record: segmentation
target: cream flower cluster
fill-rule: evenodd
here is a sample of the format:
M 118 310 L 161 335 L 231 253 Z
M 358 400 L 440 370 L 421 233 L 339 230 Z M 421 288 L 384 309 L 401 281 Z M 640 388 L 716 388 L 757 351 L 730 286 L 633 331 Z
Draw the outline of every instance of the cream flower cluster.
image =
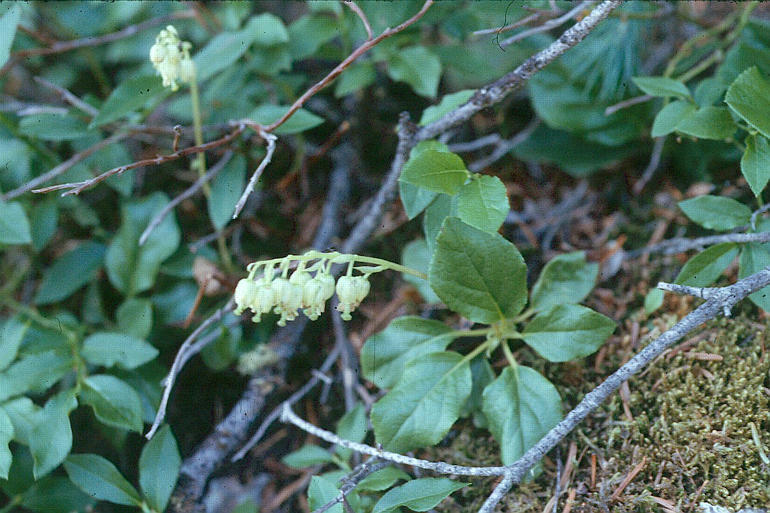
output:
M 157 35 L 155 44 L 150 48 L 150 59 L 157 72 L 161 75 L 164 87 L 169 87 L 174 91 L 178 90 L 178 80 L 185 83 L 190 83 L 195 78 L 195 67 L 190 55 L 191 43 L 180 39 L 177 30 L 170 24 Z
M 316 320 L 325 310 L 326 303 L 336 292 L 339 302 L 337 310 L 341 312 L 343 320 L 351 320 L 351 314 L 360 304 L 369 293 L 370 287 L 367 274 L 356 276 L 352 275 L 353 268 L 352 261 L 349 266 L 348 275 L 340 277 L 336 283 L 329 270 L 330 262 L 320 261 L 308 269 L 305 262 L 301 260 L 296 270 L 288 276 L 289 257 L 282 264 L 282 275 L 274 278 L 275 268 L 271 265 L 267 265 L 261 278 L 254 279 L 254 268 L 249 277 L 238 281 L 233 298 L 236 304 L 235 314 L 239 315 L 247 309 L 252 310 L 254 322 L 260 322 L 262 315 L 271 311 L 281 316 L 277 325 L 282 326 L 296 318 L 300 309 L 310 320 Z

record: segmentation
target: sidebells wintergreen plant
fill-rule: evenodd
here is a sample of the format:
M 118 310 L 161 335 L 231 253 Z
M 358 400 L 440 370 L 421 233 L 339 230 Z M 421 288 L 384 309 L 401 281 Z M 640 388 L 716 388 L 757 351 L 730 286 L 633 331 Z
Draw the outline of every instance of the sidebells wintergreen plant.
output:
M 178 80 L 190 84 L 195 78 L 195 66 L 190 56 L 191 43 L 180 39 L 177 31 L 174 26 L 169 25 L 158 34 L 155 44 L 150 48 L 150 59 L 157 72 L 161 76 L 164 87 L 168 87 L 173 91 L 179 90 Z

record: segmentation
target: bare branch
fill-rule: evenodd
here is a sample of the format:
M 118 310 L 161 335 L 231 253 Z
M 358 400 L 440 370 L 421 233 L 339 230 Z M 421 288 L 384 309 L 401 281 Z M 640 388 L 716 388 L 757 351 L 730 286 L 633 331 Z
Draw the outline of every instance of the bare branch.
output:
M 373 38 L 373 34 L 371 26 L 366 15 L 354 1 L 350 0 L 344 0 L 343 3 L 353 11 L 361 20 L 367 33 L 367 40 L 371 40 Z
M 156 214 L 151 220 L 141 235 L 138 242 L 139 246 L 143 246 L 149 236 L 154 230 L 179 203 L 192 196 L 206 184 L 214 178 L 226 165 L 232 157 L 233 152 L 228 150 L 218 162 L 203 176 L 197 179 L 195 183 L 166 204 L 163 209 Z
M 541 26 L 526 30 L 500 42 L 500 47 L 505 47 L 517 42 L 537 33 L 545 32 L 561 25 L 570 20 L 594 3 L 594 0 L 587 0 L 582 2 L 572 9 L 560 17 L 549 20 L 542 24 Z
M 338 496 L 312 512 L 313 513 L 323 513 L 327 511 L 337 504 L 341 503 L 346 500 L 346 496 L 365 478 L 369 475 L 382 469 L 390 465 L 390 463 L 378 461 L 378 458 L 372 458 L 362 463 L 355 468 L 346 476 L 339 480 L 343 484 L 340 488 Z
M 520 26 L 525 25 L 540 18 L 542 14 L 538 13 L 534 13 L 508 25 L 496 28 L 483 29 L 475 31 L 472 34 L 477 36 L 491 34 L 497 34 L 509 31 L 519 27 Z
M 655 140 L 649 163 L 643 172 L 641 178 L 633 185 L 633 193 L 637 195 L 641 193 L 644 188 L 657 170 L 660 164 L 663 150 L 665 144 L 666 136 L 655 138 Z
M 96 116 L 99 111 L 94 107 L 83 101 L 65 88 L 52 83 L 36 75 L 33 79 L 40 84 L 48 88 L 53 90 L 61 96 L 64 100 L 92 117 Z
M 770 242 L 770 232 L 762 232 L 760 233 L 735 233 L 702 237 L 693 239 L 681 238 L 675 238 L 664 241 L 660 243 L 630 251 L 625 253 L 625 259 L 635 258 L 644 254 L 660 252 L 667 255 L 679 253 L 695 249 L 700 249 L 707 246 L 723 243 L 765 243 Z
M 483 158 L 473 162 L 467 168 L 473 172 L 479 172 L 485 169 L 502 158 L 517 146 L 528 139 L 541 122 L 539 118 L 535 118 L 523 129 L 510 139 L 501 139 L 490 154 Z
M 630 107 L 637 104 L 644 103 L 654 98 L 653 96 L 645 94 L 627 99 L 620 102 L 616 104 L 608 106 L 605 110 L 604 115 L 609 116 L 620 110 Z
M 267 143 L 267 147 L 266 154 L 251 177 L 246 187 L 238 201 L 235 207 L 232 219 L 236 219 L 244 207 L 248 198 L 253 191 L 261 175 L 266 167 L 272 159 L 273 154 L 275 150 L 277 137 L 274 135 L 266 132 L 260 125 L 256 127 L 259 134 Z

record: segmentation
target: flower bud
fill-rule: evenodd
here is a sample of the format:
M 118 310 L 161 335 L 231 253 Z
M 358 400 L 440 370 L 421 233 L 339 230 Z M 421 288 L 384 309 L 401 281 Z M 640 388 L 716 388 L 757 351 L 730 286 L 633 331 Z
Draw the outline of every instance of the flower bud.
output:
M 237 285 L 234 294 L 234 300 L 236 304 L 235 314 L 239 315 L 253 303 L 258 287 L 254 281 L 249 279 L 241 279 Z

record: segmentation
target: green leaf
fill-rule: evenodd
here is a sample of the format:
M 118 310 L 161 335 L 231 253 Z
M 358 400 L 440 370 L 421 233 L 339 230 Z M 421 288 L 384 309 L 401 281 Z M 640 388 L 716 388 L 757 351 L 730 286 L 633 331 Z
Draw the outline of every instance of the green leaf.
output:
M 705 287 L 710 285 L 717 280 L 727 267 L 734 259 L 738 254 L 739 248 L 737 244 L 731 243 L 725 243 L 712 246 L 689 259 L 675 279 L 676 284 L 698 287 Z
M 33 248 L 38 252 L 44 248 L 56 232 L 59 218 L 59 213 L 56 198 L 50 198 L 36 204 L 30 215 L 31 232 Z
M 107 367 L 118 365 L 126 369 L 133 369 L 155 358 L 159 353 L 157 349 L 143 340 L 123 333 L 98 332 L 87 337 L 83 344 L 81 355 L 90 363 Z
M 770 137 L 770 85 L 756 66 L 742 72 L 729 87 L 724 100 L 736 114 L 766 137 Z
M 678 125 L 685 119 L 692 115 L 696 110 L 696 106 L 687 101 L 679 100 L 670 103 L 661 109 L 656 116 L 652 126 L 651 137 L 658 137 L 666 135 L 675 131 Z
M 0 479 L 8 479 L 12 460 L 12 455 L 8 446 L 9 442 L 13 439 L 15 434 L 13 425 L 10 418 L 3 408 L 0 406 Z M 0 19 L 0 24 L 3 22 Z
M 93 511 L 93 499 L 79 489 L 67 478 L 48 476 L 36 482 L 25 491 L 21 500 L 21 505 L 30 510 L 45 513 L 65 513 Z
M 226 165 L 211 184 L 211 193 L 207 201 L 209 217 L 213 225 L 217 230 L 221 230 L 232 218 L 235 206 L 245 187 L 246 179 L 246 161 L 242 155 L 235 155 Z
M 766 138 L 760 135 L 754 135 L 750 134 L 745 141 L 746 148 L 740 163 L 742 173 L 755 196 L 758 198 L 770 179 L 770 141 Z
M 120 119 L 130 113 L 141 109 L 152 99 L 164 93 L 165 89 L 159 76 L 155 75 L 143 75 L 125 80 L 116 87 L 104 103 L 98 113 L 89 124 L 89 128 L 98 127 L 116 120 Z
M 323 15 L 318 16 L 312 15 L 305 15 L 290 24 L 288 31 L 288 42 L 293 61 L 303 59 L 313 54 L 325 43 L 339 35 L 340 30 L 340 26 L 337 20 L 331 17 Z
M 382 331 L 369 337 L 364 344 L 360 357 L 362 373 L 364 377 L 381 388 L 391 388 L 396 385 L 408 362 L 419 359 L 430 353 L 443 351 L 454 338 L 452 330 L 443 323 L 438 321 L 412 316 L 403 316 L 395 319 Z
M 514 316 L 520 312 L 527 300 L 526 275 L 526 266 L 522 257 L 514 245 L 498 234 L 491 234 L 472 227 L 451 216 L 445 220 L 437 242 L 437 247 L 431 262 L 429 280 L 431 287 L 447 306 L 472 321 L 488 324 Z
M 371 419 L 377 440 L 387 450 L 395 452 L 404 452 L 438 443 L 446 434 L 459 416 L 460 410 L 471 391 L 472 381 L 468 362 L 464 362 L 461 354 L 453 352 L 439 352 L 426 355 L 411 361 L 407 364 L 396 386 L 387 394 L 373 405 L 371 412 Z
M 474 90 L 462 90 L 457 92 L 445 95 L 437 105 L 428 107 L 424 110 L 420 120 L 419 125 L 427 125 L 443 117 L 444 115 L 467 102 L 472 97 L 475 92 Z
M 136 391 L 122 380 L 110 375 L 93 375 L 85 379 L 81 397 L 85 403 L 92 407 L 98 420 L 104 424 L 123 429 L 141 432 L 143 427 L 141 399 Z
M 319 125 L 323 123 L 324 119 L 304 109 L 298 109 L 288 120 L 273 132 L 277 135 L 288 135 L 303 132 Z M 257 107 L 249 116 L 249 118 L 263 125 L 268 125 L 276 121 L 280 118 L 288 111 L 290 107 L 270 104 L 264 104 Z
M 393 511 L 400 507 L 405 507 L 413 511 L 425 512 L 431 509 L 452 493 L 468 485 L 467 483 L 458 483 L 446 478 L 420 478 L 408 482 L 390 490 L 375 504 L 372 513 L 385 513 Z
M 393 466 L 389 466 L 384 468 L 369 475 L 359 482 L 355 489 L 358 491 L 381 491 L 389 488 L 399 480 L 409 481 L 411 478 L 407 473 Z
M 122 210 L 122 224 L 109 246 L 106 255 L 106 270 L 111 283 L 120 291 L 129 296 L 147 290 L 152 287 L 162 262 L 173 254 L 179 244 L 181 236 L 174 214 L 170 213 L 153 231 L 141 247 L 138 244 L 139 237 L 152 218 L 169 202 L 165 193 L 156 192 L 143 199 L 124 203 Z
M 599 264 L 586 262 L 584 251 L 579 251 L 557 256 L 549 261 L 543 269 L 531 292 L 530 305 L 534 310 L 543 311 L 557 305 L 566 303 L 575 304 L 579 303 L 588 295 L 595 285 L 599 270 Z
M 431 254 L 425 239 L 418 239 L 408 243 L 403 249 L 401 261 L 404 266 L 408 267 L 427 274 L 429 269 Z M 432 290 L 427 280 L 408 274 L 403 275 L 404 280 L 413 285 L 424 299 L 426 303 L 437 303 L 441 301 Z
M 214 341 L 206 346 L 201 352 L 201 356 L 205 364 L 213 370 L 221 371 L 230 365 L 240 354 L 239 347 L 242 337 L 242 331 L 241 326 L 236 325 L 229 329 L 224 326 L 214 329 L 219 329 L 221 333 Z
M 138 339 L 144 339 L 151 333 L 153 319 L 152 310 L 152 304 L 150 300 L 142 298 L 130 298 L 123 302 L 116 310 L 116 319 L 120 332 L 124 333 Z
M 402 204 L 407 215 L 410 220 L 415 218 L 419 214 L 435 199 L 438 193 L 407 183 L 403 181 L 399 181 L 399 194 Z
M 561 304 L 537 315 L 526 327 L 523 333 L 523 339 L 529 345 L 541 356 L 553 362 L 562 362 L 584 357 L 595 352 L 616 328 L 614 321 L 584 306 L 569 304 Z
M 766 244 L 750 243 L 744 245 L 741 252 L 739 264 L 739 278 L 741 279 L 760 271 L 770 265 L 770 250 Z M 754 304 L 767 312 L 770 312 L 770 285 L 748 296 Z
M 350 67 L 345 70 L 339 78 L 336 84 L 334 94 L 335 98 L 340 98 L 371 85 L 376 80 L 376 72 L 374 66 L 370 60 L 363 60 L 354 62 Z
M 316 445 L 306 444 L 299 449 L 290 453 L 283 457 L 281 461 L 288 466 L 299 469 L 309 467 L 318 464 L 333 462 L 332 454 L 327 450 Z
M 457 217 L 457 197 L 444 194 L 438 194 L 433 202 L 427 208 L 423 217 L 423 229 L 430 254 L 435 253 L 437 243 L 437 239 L 446 218 L 450 216 Z
M 344 439 L 359 443 L 363 441 L 368 430 L 368 425 L 365 406 L 358 402 L 352 409 L 344 414 L 337 424 L 337 435 Z M 335 451 L 342 459 L 347 461 L 352 454 L 352 450 L 340 446 L 336 446 Z
M 708 195 L 704 195 L 679 202 L 678 205 L 687 217 L 699 225 L 709 229 L 720 231 L 726 231 L 749 223 L 752 211 L 745 205 L 731 198 Z
M 106 249 L 104 245 L 96 242 L 87 241 L 57 258 L 53 265 L 44 272 L 41 284 L 35 296 L 35 304 L 42 305 L 57 302 L 67 298 L 94 278 L 101 267 L 103 263 Z
M 441 74 L 441 62 L 438 57 L 423 46 L 415 46 L 399 50 L 390 56 L 387 70 L 388 76 L 395 81 L 400 81 L 408 83 L 416 93 L 433 99 L 436 95 Z
M 71 481 L 83 491 L 96 499 L 129 506 L 139 506 L 142 501 L 136 489 L 124 478 L 113 464 L 101 456 L 94 454 L 73 454 L 68 457 L 64 463 L 65 469 Z
M 72 116 L 47 113 L 41 113 L 23 117 L 19 123 L 19 129 L 20 133 L 29 137 L 53 141 L 65 141 L 72 140 L 87 136 L 93 133 L 89 131 L 85 123 Z
M 0 66 L 3 66 L 7 61 L 10 55 L 10 50 L 14 39 L 21 14 L 21 6 L 15 5 L 10 8 L 0 19 Z
M 30 445 L 33 432 L 42 409 L 36 405 L 28 398 L 23 396 L 1 404 L 3 409 L 13 424 L 15 440 L 26 445 Z
M 478 229 L 491 233 L 497 232 L 507 216 L 510 210 L 506 187 L 499 178 L 485 175 L 475 175 L 471 181 L 461 187 L 458 197 L 458 215 L 462 221 Z
M 47 474 L 59 465 L 68 455 L 72 446 L 72 432 L 69 417 L 70 412 L 77 407 L 77 401 L 74 392 L 71 390 L 62 392 L 48 400 L 45 406 L 36 416 L 35 425 L 31 432 L 29 440 L 29 448 L 34 460 L 33 475 L 36 480 Z
M 2 373 L 0 373 L 0 402 L 10 397 L 30 391 L 41 392 L 46 390 L 52 386 L 63 376 L 72 370 L 72 364 L 71 355 L 62 353 L 54 350 L 50 350 L 28 355 L 15 362 Z
M 150 441 L 146 444 L 142 450 L 139 462 L 139 478 L 141 489 L 149 504 L 158 512 L 165 511 L 166 506 L 177 481 L 181 465 L 181 459 L 176 441 L 169 426 L 166 425 L 159 429 Z
M 4 324 L 0 325 L 0 371 L 3 371 L 16 358 L 19 347 L 29 326 L 29 323 L 23 323 L 17 318 L 14 317 L 7 320 Z
M 232 65 L 246 52 L 253 42 L 256 34 L 245 29 L 237 32 L 222 32 L 211 39 L 204 48 L 193 57 L 198 81 L 203 81 L 213 76 Z
M 685 99 L 692 98 L 689 90 L 685 84 L 680 81 L 665 77 L 632 77 L 633 82 L 646 94 L 657 97 L 675 97 Z
M 251 18 L 244 29 L 245 32 L 253 34 L 253 40 L 255 44 L 262 46 L 271 46 L 288 42 L 289 40 L 289 34 L 282 20 L 274 15 L 269 13 L 264 13 Z
M 562 419 L 562 414 L 560 397 L 555 387 L 543 376 L 531 368 L 519 365 L 515 369 L 507 366 L 498 378 L 485 389 L 483 396 L 483 410 L 489 422 L 489 428 L 501 447 L 503 465 L 509 465 L 516 461 Z
M 645 297 L 644 306 L 646 314 L 649 315 L 655 311 L 662 306 L 664 298 L 664 293 L 661 289 L 654 288 L 649 291 Z
M 694 97 L 697 104 L 702 107 L 705 106 L 711 106 L 718 102 L 720 102 L 728 86 L 716 77 L 709 77 L 700 81 L 695 90 Z
M 489 383 L 491 383 L 496 377 L 494 372 L 487 359 L 483 354 L 474 358 L 470 363 L 472 378 L 472 391 L 463 407 L 461 411 L 461 417 L 466 417 L 478 412 L 481 410 L 482 404 L 483 391 Z
M 16 202 L 10 202 L 8 203 L 0 201 L 0 244 L 6 244 L 10 245 L 19 244 L 27 244 L 32 242 L 29 221 L 20 203 Z
M 723 140 L 727 139 L 733 136 L 737 128 L 727 108 L 710 106 L 700 108 L 692 114 L 683 119 L 676 127 L 677 131 L 690 136 L 704 139 Z
M 308 487 L 308 501 L 310 510 L 316 510 L 334 499 L 339 495 L 339 490 L 332 481 L 321 476 L 313 476 Z M 329 513 L 343 513 L 343 506 L 340 502 L 326 511 Z
M 400 181 L 405 182 L 435 192 L 453 195 L 459 191 L 469 176 L 469 172 L 461 158 L 453 153 L 432 150 L 428 150 L 411 157 L 403 166 L 401 173 Z

